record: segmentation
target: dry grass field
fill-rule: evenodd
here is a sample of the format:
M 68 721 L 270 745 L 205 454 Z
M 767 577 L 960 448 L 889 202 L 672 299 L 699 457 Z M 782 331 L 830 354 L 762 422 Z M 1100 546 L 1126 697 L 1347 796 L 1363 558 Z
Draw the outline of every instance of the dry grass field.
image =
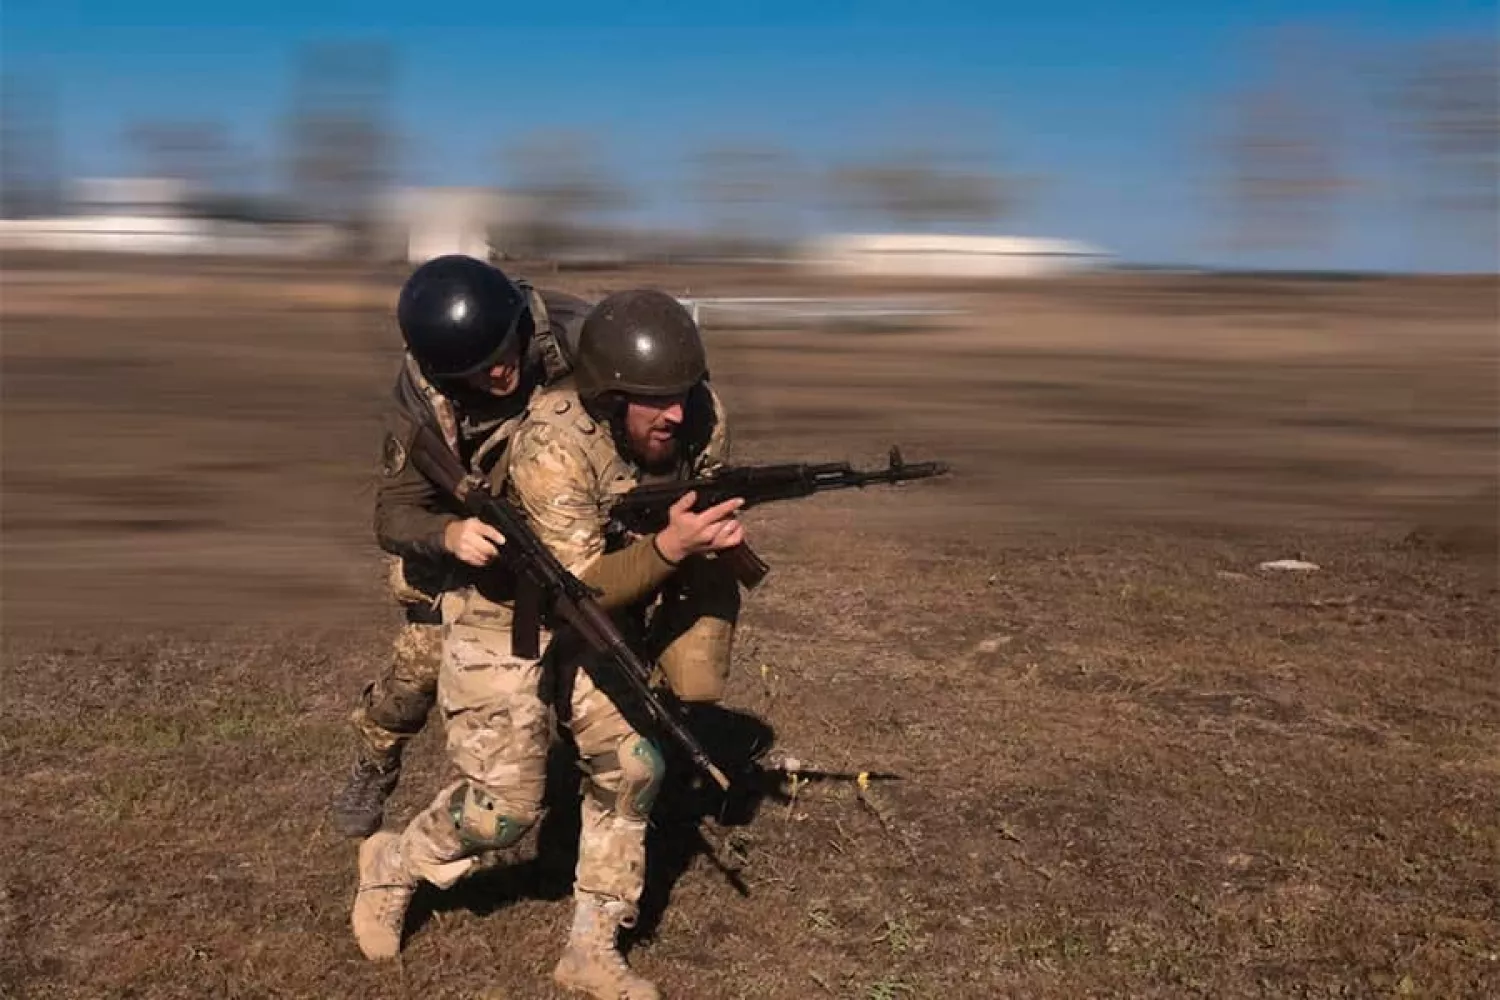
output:
M 698 727 L 722 760 L 786 753 L 827 771 L 888 773 L 866 796 L 842 777 L 789 786 L 748 767 L 727 802 L 676 784 L 662 798 L 651 840 L 651 889 L 630 958 L 673 998 L 1479 998 L 1500 995 L 1500 672 L 1497 668 L 1497 285 L 1486 281 L 1345 281 L 1106 276 L 1052 284 L 922 289 L 965 310 L 918 330 L 707 330 L 714 375 L 732 409 L 740 459 L 881 462 L 889 445 L 953 464 L 948 479 L 757 508 L 746 527 L 774 571 L 746 603 L 728 704 Z M 17 998 L 544 997 L 567 923 L 575 788 L 560 756 L 547 821 L 462 890 L 420 893 L 400 964 L 374 967 L 359 955 L 348 929 L 356 845 L 333 834 L 325 811 L 352 749 L 346 714 L 385 656 L 396 617 L 384 600 L 370 522 L 378 408 L 396 369 L 395 269 L 10 259 L 0 287 L 4 665 L 0 739 L 0 996 Z M 762 270 L 701 268 L 531 275 L 586 295 L 646 283 L 679 294 L 809 293 L 813 283 Z M 416 743 L 387 825 L 412 816 L 444 776 L 440 734 L 431 726 Z M 1319 564 L 1315 573 L 1261 571 L 1260 562 L 1293 556 Z M 703 851 L 699 820 L 728 876 Z

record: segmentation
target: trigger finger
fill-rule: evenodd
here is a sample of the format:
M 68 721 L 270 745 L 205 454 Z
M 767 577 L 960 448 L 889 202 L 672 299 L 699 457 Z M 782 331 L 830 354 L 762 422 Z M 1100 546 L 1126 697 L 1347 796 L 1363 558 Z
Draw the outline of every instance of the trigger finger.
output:
M 705 511 L 704 515 L 716 521 L 731 517 L 744 503 L 743 498 L 735 497 L 724 501 Z

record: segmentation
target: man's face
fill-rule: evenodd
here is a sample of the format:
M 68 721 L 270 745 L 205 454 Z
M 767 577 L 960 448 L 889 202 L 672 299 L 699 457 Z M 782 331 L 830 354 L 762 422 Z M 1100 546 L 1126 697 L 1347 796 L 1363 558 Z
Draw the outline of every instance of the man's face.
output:
M 463 382 L 477 392 L 500 398 L 506 397 L 515 392 L 519 385 L 521 368 L 519 347 L 502 354 L 490 368 L 466 377 Z
M 627 397 L 625 412 L 625 436 L 630 446 L 643 465 L 650 468 L 666 465 L 676 456 L 678 427 L 683 423 L 685 394 L 666 397 L 651 397 L 635 396 Z

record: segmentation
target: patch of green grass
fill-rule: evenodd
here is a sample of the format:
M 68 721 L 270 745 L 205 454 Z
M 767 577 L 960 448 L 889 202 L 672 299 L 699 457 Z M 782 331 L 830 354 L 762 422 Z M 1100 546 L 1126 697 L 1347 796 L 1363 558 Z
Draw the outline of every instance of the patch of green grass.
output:
M 872 983 L 865 995 L 866 1000 L 898 1000 L 903 996 L 909 995 L 915 992 L 915 988 L 903 981 L 887 976 Z
M 297 712 L 284 712 L 280 705 L 241 704 L 233 706 L 192 707 L 168 711 L 119 711 L 98 715 L 18 718 L 7 720 L 7 744 L 33 751 L 77 754 L 109 749 L 148 754 L 174 752 L 192 744 L 240 743 L 249 740 L 281 740 L 304 724 Z
M 116 772 L 103 778 L 95 787 L 95 793 L 86 799 L 87 812 L 104 829 L 133 818 L 139 811 L 156 783 L 154 778 L 146 772 L 126 769 Z
M 881 930 L 873 940 L 877 943 L 884 941 L 888 946 L 893 956 L 900 955 L 910 950 L 916 943 L 915 931 L 906 916 L 894 917 L 886 915 Z
M 267 720 L 259 718 L 252 714 L 244 713 L 212 719 L 208 730 L 218 742 L 238 742 L 265 734 Z

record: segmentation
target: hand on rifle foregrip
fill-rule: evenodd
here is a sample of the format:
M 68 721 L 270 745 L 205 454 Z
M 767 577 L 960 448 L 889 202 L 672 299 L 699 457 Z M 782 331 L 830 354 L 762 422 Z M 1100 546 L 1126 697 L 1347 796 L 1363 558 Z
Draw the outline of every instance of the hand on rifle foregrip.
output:
M 524 582 L 516 602 L 515 638 L 530 632 L 528 650 L 513 646 L 517 654 L 529 659 L 540 656 L 534 622 L 530 630 L 521 623 L 549 609 L 574 627 L 601 657 L 585 657 L 584 668 L 601 690 L 619 684 L 632 707 L 626 717 L 643 731 L 658 730 L 682 747 L 697 766 L 725 790 L 730 783 L 695 738 L 658 699 L 648 682 L 649 669 L 592 596 L 588 587 L 564 567 L 511 504 L 490 494 L 482 480 L 469 476 L 435 430 L 424 425 L 413 438 L 412 460 L 429 478 L 499 535 L 499 542 L 510 549 Z M 736 503 L 711 523 L 718 523 L 740 505 Z M 723 533 L 722 527 L 709 534 L 716 538 Z M 634 713 L 644 711 L 644 719 Z

